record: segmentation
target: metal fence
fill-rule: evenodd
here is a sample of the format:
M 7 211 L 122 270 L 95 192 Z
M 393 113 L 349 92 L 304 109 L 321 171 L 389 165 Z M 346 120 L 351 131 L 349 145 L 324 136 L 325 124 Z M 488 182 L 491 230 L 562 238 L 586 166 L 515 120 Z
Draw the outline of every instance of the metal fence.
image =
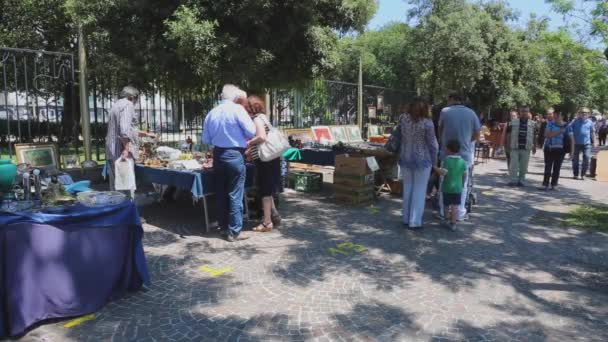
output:
M 301 88 L 285 90 L 272 90 L 271 95 L 273 124 L 285 128 L 306 128 L 318 125 L 336 125 L 357 124 L 358 84 L 338 81 L 316 80 Z M 363 85 L 363 99 L 364 111 L 363 120 L 364 126 L 368 124 L 381 124 L 394 122 L 403 106 L 411 99 L 414 94 L 377 86 Z
M 202 124 L 205 114 L 211 110 L 218 102 L 219 98 L 216 89 L 191 91 L 183 91 L 171 86 L 160 84 L 153 84 L 149 89 L 142 92 L 136 105 L 136 111 L 140 130 L 155 133 L 160 144 L 176 146 L 190 137 L 196 142 L 202 133 Z M 92 148 L 95 159 L 100 161 L 105 159 L 104 150 L 109 112 L 114 102 L 118 99 L 117 94 L 121 85 L 117 82 L 108 85 L 102 81 L 94 81 L 91 88 L 90 105 L 90 113 Z
M 60 155 L 80 155 L 80 160 L 84 161 L 80 123 L 81 118 L 77 88 L 75 60 L 72 54 L 21 49 L 0 48 L 0 157 L 14 157 L 14 143 L 53 143 L 58 146 Z M 142 92 L 136 107 L 140 129 L 156 133 L 161 144 L 176 145 L 190 137 L 195 141 L 201 136 L 204 116 L 217 104 L 219 87 L 212 85 L 197 90 L 185 91 L 160 81 Z M 277 89 L 269 91 L 270 97 L 271 119 L 276 126 L 284 128 L 306 128 L 316 125 L 357 124 L 357 109 L 358 89 L 357 84 L 337 81 L 315 80 L 304 86 L 294 89 Z M 89 100 L 93 160 L 105 161 L 105 139 L 110 109 L 117 98 L 118 91 L 124 84 L 117 79 L 92 77 L 89 81 Z M 412 95 L 396 90 L 373 86 L 364 86 L 364 124 L 380 124 L 394 121 L 401 106 L 407 102 Z
M 78 127 L 76 118 L 78 114 L 77 107 L 73 106 L 75 95 L 75 75 L 74 58 L 72 54 L 21 49 L 0 48 L 0 80 L 1 84 L 0 105 L 0 155 L 12 156 L 14 152 L 14 144 L 30 142 L 49 143 L 55 143 L 59 145 L 68 145 L 78 137 Z

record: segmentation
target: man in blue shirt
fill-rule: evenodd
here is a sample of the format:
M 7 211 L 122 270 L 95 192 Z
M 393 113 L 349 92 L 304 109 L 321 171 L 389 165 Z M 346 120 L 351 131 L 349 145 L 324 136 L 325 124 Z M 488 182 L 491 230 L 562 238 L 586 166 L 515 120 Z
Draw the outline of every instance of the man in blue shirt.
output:
M 441 160 L 447 157 L 446 145 L 448 141 L 454 140 L 459 142 L 460 146 L 460 150 L 459 155 L 464 159 L 469 169 L 473 166 L 473 158 L 475 147 L 475 142 L 479 140 L 481 128 L 480 120 L 475 112 L 463 104 L 464 100 L 463 96 L 457 93 L 453 93 L 448 96 L 448 106 L 441 111 L 439 122 L 439 136 L 441 148 L 440 150 Z M 462 192 L 461 204 L 458 209 L 458 217 L 460 221 L 466 219 L 466 200 L 467 192 L 466 190 Z M 469 178 L 472 174 L 470 169 L 464 181 L 464 189 L 467 189 Z M 444 215 L 442 203 L 440 199 L 440 216 Z
M 234 102 L 242 97 L 246 97 L 245 93 L 233 85 L 224 85 L 222 92 L 222 102 L 207 114 L 203 126 L 202 140 L 205 144 L 213 146 L 214 170 L 217 202 L 218 222 L 221 229 L 227 231 L 226 239 L 231 242 L 248 238 L 240 234 L 243 226 L 243 204 L 246 169 L 244 153 L 248 140 L 254 137 L 256 132 L 254 124 L 244 107 Z
M 581 108 L 577 114 L 577 118 L 569 125 L 568 130 L 569 134 L 573 137 L 574 143 L 574 153 L 572 156 L 572 163 L 574 179 L 579 179 L 579 157 L 582 151 L 583 155 L 582 166 L 580 170 L 580 179 L 583 180 L 587 172 L 592 153 L 592 146 L 595 145 L 595 132 L 594 123 L 589 118 L 591 111 L 587 108 Z

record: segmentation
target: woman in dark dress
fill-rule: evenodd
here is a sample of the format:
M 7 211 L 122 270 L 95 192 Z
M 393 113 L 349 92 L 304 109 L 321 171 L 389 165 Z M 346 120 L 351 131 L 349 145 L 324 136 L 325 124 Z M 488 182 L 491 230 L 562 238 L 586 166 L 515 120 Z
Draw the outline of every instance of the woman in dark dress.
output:
M 248 149 L 246 153 L 255 163 L 257 176 L 257 185 L 259 193 L 262 199 L 263 213 L 263 221 L 252 231 L 261 232 L 268 232 L 272 230 L 274 226 L 280 224 L 281 218 L 274 204 L 273 195 L 280 181 L 281 175 L 281 158 L 279 157 L 270 161 L 263 161 L 259 159 L 258 146 L 266 141 L 266 137 L 272 126 L 268 119 L 264 113 L 266 108 L 264 103 L 258 96 L 250 96 L 248 99 L 247 109 L 254 122 L 256 129 L 256 136 L 248 142 Z

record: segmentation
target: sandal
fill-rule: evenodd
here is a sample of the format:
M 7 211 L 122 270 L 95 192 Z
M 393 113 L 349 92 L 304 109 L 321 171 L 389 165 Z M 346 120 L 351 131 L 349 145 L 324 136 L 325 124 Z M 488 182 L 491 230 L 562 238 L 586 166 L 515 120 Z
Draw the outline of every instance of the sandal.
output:
M 255 232 L 268 232 L 272 231 L 273 227 L 273 224 L 271 223 L 262 223 L 252 229 Z

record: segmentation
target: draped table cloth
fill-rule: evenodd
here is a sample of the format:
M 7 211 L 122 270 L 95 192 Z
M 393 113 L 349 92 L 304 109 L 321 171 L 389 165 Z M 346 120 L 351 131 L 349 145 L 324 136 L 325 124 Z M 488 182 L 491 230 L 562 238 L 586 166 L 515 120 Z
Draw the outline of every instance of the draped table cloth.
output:
M 300 150 L 301 155 L 301 159 L 299 161 L 295 161 L 299 163 L 323 166 L 335 166 L 335 160 L 336 152 L 330 149 L 307 149 L 305 148 Z
M 164 168 L 154 168 L 139 164 L 135 167 L 137 183 L 151 183 L 174 187 L 191 192 L 193 201 L 203 200 L 205 228 L 209 233 L 211 224 L 207 200 L 207 196 L 215 194 L 215 172 L 213 169 L 197 170 L 176 170 Z M 246 164 L 246 174 L 245 189 L 251 188 L 255 183 L 255 175 L 256 169 L 253 164 Z M 247 204 L 245 200 L 245 207 L 247 211 Z
M 143 284 L 149 285 L 149 276 L 142 241 L 143 232 L 138 211 L 134 203 L 126 202 L 118 205 L 96 208 L 90 208 L 80 205 L 76 205 L 59 214 L 33 213 L 12 213 L 0 212 L 0 338 L 21 335 L 31 326 L 47 319 L 72 317 L 93 313 L 99 310 L 108 302 L 123 297 L 127 292 L 139 290 Z
M 215 183 L 214 170 L 196 170 L 192 171 L 186 170 L 176 170 L 164 168 L 157 168 L 145 166 L 139 164 L 135 166 L 136 172 L 136 178 L 138 182 L 152 183 L 171 186 L 191 192 L 193 200 L 197 201 L 206 196 L 215 193 Z M 252 164 L 247 164 L 247 171 L 245 187 L 253 186 L 255 174 L 255 166 Z

